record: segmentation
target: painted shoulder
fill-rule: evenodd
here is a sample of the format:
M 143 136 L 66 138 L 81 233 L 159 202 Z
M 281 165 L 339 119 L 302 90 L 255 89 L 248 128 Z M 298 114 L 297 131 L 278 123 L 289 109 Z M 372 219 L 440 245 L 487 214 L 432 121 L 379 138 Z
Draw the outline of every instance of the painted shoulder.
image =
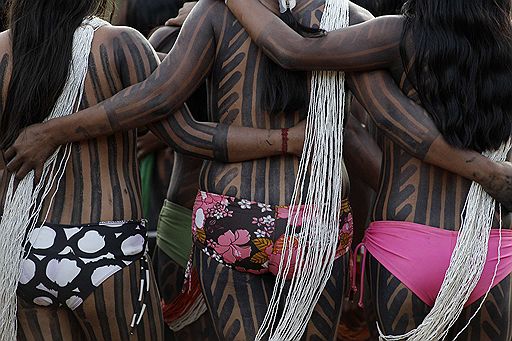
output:
M 109 25 L 99 28 L 95 36 L 95 40 L 97 40 L 97 43 L 102 44 L 108 45 L 114 41 L 114 40 L 122 38 L 124 36 L 128 36 L 134 39 L 139 41 L 141 40 L 145 40 L 144 36 L 138 31 L 130 27 L 124 26 L 118 26 Z

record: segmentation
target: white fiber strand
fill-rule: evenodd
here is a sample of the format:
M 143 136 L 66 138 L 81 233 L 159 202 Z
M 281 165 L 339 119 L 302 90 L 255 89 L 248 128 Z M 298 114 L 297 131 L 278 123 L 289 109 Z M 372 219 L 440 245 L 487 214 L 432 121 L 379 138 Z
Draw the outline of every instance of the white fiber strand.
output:
M 3 216 L 0 222 L 0 281 L 0 301 L 2 305 L 0 312 L 0 341 L 11 341 L 16 339 L 17 331 L 16 317 L 17 309 L 16 291 L 21 271 L 21 265 L 26 256 L 25 249 L 29 241 L 26 237 L 30 235 L 38 222 L 46 219 L 48 212 L 42 215 L 43 204 L 48 195 L 59 183 L 65 171 L 67 162 L 71 152 L 71 146 L 67 144 L 62 154 L 60 146 L 56 151 L 45 163 L 42 176 L 40 181 L 34 188 L 34 171 L 31 172 L 15 186 L 15 179 L 12 175 L 7 190 Z M 97 18 L 86 19 L 74 33 L 72 58 L 66 83 L 60 96 L 47 120 L 72 114 L 78 106 L 83 92 L 84 83 L 88 67 L 88 60 L 95 29 L 107 23 Z M 54 201 L 55 191 L 50 199 L 50 205 Z
M 292 10 L 296 5 L 296 0 L 279 0 L 280 10 L 281 13 L 283 13 L 287 11 L 288 9 Z
M 317 302 L 331 274 L 338 242 L 341 206 L 343 195 L 342 179 L 343 161 L 343 125 L 345 106 L 345 95 L 344 74 L 339 72 L 314 72 L 311 81 L 311 92 L 304 148 L 298 171 L 294 192 L 291 201 L 290 216 L 288 220 L 279 271 L 271 300 L 263 323 L 255 339 L 261 341 L 268 332 L 270 341 L 299 340 L 303 334 Z M 327 0 L 320 27 L 330 31 L 348 26 L 349 21 L 348 0 Z M 284 289 L 286 283 L 285 279 L 292 263 L 296 265 L 286 295 Z M 300 205 L 304 205 L 302 216 L 302 224 L 297 234 L 295 230 L 301 212 Z M 298 242 L 298 250 L 295 258 L 291 252 L 294 242 Z M 278 310 L 283 312 L 278 317 Z M 295 236 L 298 241 L 292 241 Z
M 380 340 L 392 341 L 397 340 L 424 341 L 444 340 L 460 315 L 464 306 L 477 284 L 483 271 L 488 251 L 488 244 L 491 228 L 496 207 L 496 202 L 491 196 L 487 194 L 479 184 L 472 183 L 462 214 L 462 222 L 455 248 L 452 254 L 449 267 L 433 307 L 422 323 L 415 329 L 403 335 L 393 336 L 385 336 L 379 328 Z M 484 155 L 494 161 L 505 161 L 512 144 L 511 140 L 497 151 L 484 153 Z M 497 269 L 497 264 L 494 276 L 485 296 L 486 298 L 493 285 Z M 500 239 L 499 248 L 501 248 L 501 215 L 500 218 Z M 499 265 L 501 254 L 500 249 L 498 249 L 498 263 Z M 482 308 L 481 304 L 475 314 Z
M 197 321 L 201 316 L 207 312 L 207 307 L 206 303 L 202 294 L 196 298 L 193 304 L 187 312 L 182 316 L 174 321 L 169 323 L 169 327 L 172 331 L 177 332 Z

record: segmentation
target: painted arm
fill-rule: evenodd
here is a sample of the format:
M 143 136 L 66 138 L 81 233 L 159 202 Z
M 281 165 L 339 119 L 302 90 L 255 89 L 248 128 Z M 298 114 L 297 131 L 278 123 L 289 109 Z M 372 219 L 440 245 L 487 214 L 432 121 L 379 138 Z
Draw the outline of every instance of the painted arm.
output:
M 284 68 L 303 70 L 365 71 L 388 68 L 392 63 L 401 58 L 399 48 L 403 24 L 403 18 L 399 16 L 385 16 L 370 20 L 372 15 L 352 3 L 350 9 L 351 27 L 334 31 L 321 38 L 304 38 L 291 29 L 274 14 L 258 1 L 236 0 L 228 0 L 228 7 L 246 29 L 254 41 L 264 50 L 267 55 Z M 497 164 L 473 151 L 460 150 L 449 145 L 443 138 L 426 112 L 402 93 L 393 80 L 385 71 L 349 76 L 349 85 L 358 99 L 365 107 L 379 128 L 390 138 L 401 145 L 407 152 L 424 161 L 479 183 L 492 195 L 510 209 L 512 205 L 512 167 L 509 163 Z
M 283 139 L 281 130 L 271 129 L 260 129 L 226 125 L 221 123 L 202 123 L 195 121 L 188 108 L 185 106 L 164 120 L 148 126 L 153 134 L 154 134 L 177 152 L 205 159 L 213 159 L 224 162 L 239 162 L 283 154 Z M 288 130 L 288 141 L 286 153 L 299 156 L 302 152 L 305 127 L 305 120 Z M 195 127 L 191 134 L 189 127 Z
M 177 151 L 202 158 L 234 162 L 282 154 L 281 132 L 277 130 L 258 129 L 239 127 L 230 127 L 217 123 L 201 123 L 194 121 L 188 111 L 182 109 L 184 102 L 205 79 L 209 72 L 215 57 L 215 39 L 209 19 L 215 16 L 214 7 L 220 5 L 215 1 L 206 0 L 198 4 L 188 18 L 174 47 L 157 69 L 158 60 L 151 47 L 142 36 L 133 34 L 123 38 L 126 42 L 117 59 L 124 61 L 119 62 L 119 74 L 127 79 L 128 84 L 138 83 L 123 90 L 108 100 L 69 116 L 29 127 L 23 131 L 13 146 L 6 151 L 5 156 L 8 170 L 22 177 L 32 169 L 39 169 L 44 162 L 58 145 L 90 139 L 112 134 L 116 132 L 154 124 L 151 129 L 161 135 Z M 301 129 L 290 130 L 290 147 L 301 145 Z M 154 71 L 144 82 L 145 71 L 138 69 L 142 63 L 147 70 Z
M 384 71 L 375 71 L 366 73 L 354 73 L 348 75 L 348 83 L 359 102 L 363 105 L 378 128 L 389 138 L 400 145 L 407 152 L 419 159 L 479 183 L 485 190 L 509 209 L 512 209 L 512 165 L 508 163 L 496 163 L 474 151 L 459 149 L 448 144 L 442 136 L 426 111 L 412 100 L 405 96 L 388 73 Z
M 387 67 L 400 56 L 399 45 L 403 22 L 401 16 L 389 16 L 368 20 L 373 17 L 362 8 L 352 4 L 350 8 L 351 24 L 357 24 L 348 28 L 330 32 L 323 38 L 304 38 L 292 30 L 273 13 L 257 0 L 228 0 L 228 6 L 259 46 L 277 62 L 283 59 L 282 66 L 306 70 L 321 69 L 351 71 L 355 70 L 382 69 Z M 394 82 L 390 75 L 383 71 L 366 73 L 356 74 L 348 77 L 350 87 L 359 101 L 366 109 L 378 127 L 390 138 L 401 145 L 408 152 L 419 159 L 429 162 L 472 180 L 479 180 L 480 173 L 467 166 L 466 161 L 481 161 L 482 166 L 486 158 L 475 152 L 459 150 L 448 145 L 444 140 L 427 113 L 419 106 L 403 94 Z M 446 162 L 447 156 L 460 162 Z
M 382 159 L 382 152 L 376 142 L 369 133 L 351 113 L 347 118 L 347 122 L 344 131 L 344 159 L 347 165 L 347 168 L 353 170 L 361 180 L 369 186 L 377 193 L 379 188 L 380 171 Z
M 271 59 L 283 68 L 301 70 L 329 70 L 360 71 L 380 69 L 386 68 L 400 56 L 399 46 L 402 30 L 403 20 L 402 16 L 387 16 L 365 21 L 372 17 L 369 12 L 354 4 L 350 3 L 350 27 L 330 32 L 326 36 L 319 38 L 307 38 L 303 37 L 291 29 L 276 15 L 257 0 L 228 0 L 228 7 L 241 23 L 258 46 L 260 46 Z

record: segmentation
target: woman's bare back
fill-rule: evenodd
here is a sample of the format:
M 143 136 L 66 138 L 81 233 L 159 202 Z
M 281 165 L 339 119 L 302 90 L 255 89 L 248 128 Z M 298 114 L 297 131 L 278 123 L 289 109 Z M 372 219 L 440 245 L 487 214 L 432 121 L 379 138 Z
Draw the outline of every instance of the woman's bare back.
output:
M 142 216 L 140 197 L 140 183 L 138 165 L 136 157 L 136 131 L 132 130 L 108 136 L 73 144 L 70 158 L 64 176 L 56 193 L 47 221 L 52 223 L 67 224 L 76 224 L 103 221 L 140 220 Z M 80 110 L 92 106 L 112 96 L 121 90 L 146 78 L 157 66 L 156 57 L 139 43 L 141 37 L 139 33 L 129 28 L 109 26 L 104 26 L 96 31 L 92 45 L 82 101 L 80 105 Z M 0 68 L 2 104 L 2 111 L 6 101 L 12 69 L 11 47 L 8 30 L 0 35 L 0 50 L 4 52 L 1 58 Z M 0 202 L 2 206 L 9 176 L 3 176 L 0 186 Z

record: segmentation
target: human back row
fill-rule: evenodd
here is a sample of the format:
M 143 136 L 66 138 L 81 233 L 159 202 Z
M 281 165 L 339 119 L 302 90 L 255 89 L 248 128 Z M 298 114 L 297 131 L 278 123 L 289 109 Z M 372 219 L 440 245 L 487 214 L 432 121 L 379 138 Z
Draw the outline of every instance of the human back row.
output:
M 234 152 L 227 147 L 230 139 L 237 136 L 235 126 L 276 129 L 280 141 L 280 130 L 298 122 L 305 112 L 307 102 L 278 103 L 274 113 L 270 104 L 260 97 L 266 87 L 275 88 L 275 81 L 262 71 L 269 62 L 221 2 L 204 1 L 199 4 L 183 27 L 177 46 L 152 76 L 143 84 L 114 96 L 103 105 L 91 107 L 86 112 L 26 130 L 25 140 L 40 147 L 23 156 L 28 160 L 35 154 L 37 160 L 45 159 L 49 152 L 45 148 L 71 141 L 89 139 L 162 119 L 179 108 L 206 76 L 210 86 L 211 120 L 217 122 L 195 132 L 194 142 L 185 145 L 196 155 L 221 159 L 206 164 L 201 175 L 201 189 L 212 194 L 220 194 L 272 206 L 289 204 L 294 182 L 298 158 L 291 156 L 276 156 L 262 159 L 261 140 L 242 139 L 247 145 L 244 154 L 259 152 L 252 161 L 229 164 L 225 162 Z M 369 111 L 380 119 L 380 127 L 394 138 L 384 141 L 384 169 L 380 194 L 375 213 L 378 220 L 404 220 L 437 227 L 455 228 L 469 183 L 462 178 L 425 164 L 422 160 L 435 162 L 472 180 L 476 177 L 491 189 L 486 177 L 506 169 L 495 170 L 475 153 L 457 151 L 442 142 L 436 128 L 423 111 L 406 99 L 383 73 L 353 75 L 353 90 Z M 242 296 L 237 296 L 240 303 L 227 313 L 221 302 L 234 291 L 237 282 L 248 283 L 246 290 L 268 290 L 273 280 L 250 274 L 250 264 L 238 271 L 216 262 L 196 248 L 196 256 L 204 289 L 218 333 L 227 339 L 219 320 L 239 321 L 246 311 L 258 311 L 236 333 L 235 339 L 252 338 L 255 326 L 259 326 L 266 306 L 259 301 L 241 303 Z M 299 41 L 300 50 L 291 50 L 306 61 L 303 65 L 284 63 L 295 68 L 345 68 L 353 70 L 388 66 L 399 81 L 402 75 L 398 43 L 389 37 L 391 50 L 381 50 L 380 56 L 370 53 L 357 56 L 357 62 L 350 58 L 351 50 L 337 54 L 334 48 L 320 59 L 312 41 Z M 322 9 L 323 1 L 303 1 L 295 14 L 308 26 L 319 23 L 315 14 Z M 333 278 L 333 293 L 337 298 L 336 311 L 341 312 L 342 275 L 346 273 L 347 255 L 338 259 Z M 184 120 L 172 114 L 167 127 L 158 129 L 159 133 L 179 142 L 186 139 L 188 131 L 177 133 Z M 350 46 L 365 52 L 373 39 L 363 28 L 360 35 L 350 35 L 352 45 L 337 39 L 335 46 Z M 307 335 L 319 334 L 328 339 L 333 335 L 339 313 L 330 321 L 331 330 L 322 330 L 314 324 L 324 322 L 313 318 Z M 393 19 L 368 25 L 383 25 L 381 32 L 397 33 L 403 23 Z M 12 167 L 19 166 L 19 158 L 12 158 L 13 151 L 23 155 L 23 146 L 19 142 L 5 154 Z M 306 86 L 306 75 L 285 75 L 279 78 Z M 353 5 L 351 18 L 357 23 L 368 14 Z M 148 46 L 138 37 L 139 53 L 149 59 L 145 64 L 152 70 L 150 53 L 140 53 Z M 394 127 L 388 122 L 396 122 L 395 117 L 401 117 L 412 125 Z M 262 12 L 258 19 L 271 18 L 266 24 L 279 24 L 271 13 Z M 394 103 L 394 98 L 402 98 L 399 106 L 382 110 L 382 103 Z M 476 166 L 483 165 L 477 172 L 464 161 L 474 158 Z M 333 34 L 318 40 L 318 44 L 329 44 L 332 40 Z M 220 294 L 207 289 L 220 285 L 226 289 Z M 221 232 L 233 230 L 232 222 L 226 221 Z M 405 93 L 410 93 L 411 85 L 405 81 L 402 86 Z M 495 191 L 504 198 L 505 185 Z M 392 88 L 387 92 L 377 89 L 384 84 Z M 278 55 L 277 61 L 291 61 L 284 55 Z M 404 164 L 411 165 L 406 173 L 401 172 Z M 52 136 L 52 129 L 61 131 L 60 136 Z M 385 317 L 393 320 L 399 318 L 390 313 Z M 282 26 L 271 32 L 286 32 Z M 249 29 L 249 33 L 259 36 L 260 32 Z M 269 1 L 268 6 L 275 10 L 276 4 Z M 371 88 L 379 97 L 369 96 Z M 445 155 L 453 155 L 448 165 Z M 227 276 L 231 282 L 218 282 Z M 319 304 L 318 313 L 327 308 Z M 429 185 L 422 184 L 426 179 L 432 179 Z M 410 117 L 402 108 L 412 111 Z M 309 61 L 307 52 L 315 56 Z M 132 82 L 143 80 L 133 76 Z M 131 203 L 130 199 L 115 202 Z M 407 191 L 400 190 L 405 182 Z M 293 35 L 290 44 L 297 43 Z M 132 218 L 129 213 L 121 219 Z M 414 324 L 408 321 L 407 329 Z M 225 18 L 222 22 L 213 18 Z M 270 54 L 276 53 L 265 47 Z M 222 277 L 219 273 L 231 274 Z

